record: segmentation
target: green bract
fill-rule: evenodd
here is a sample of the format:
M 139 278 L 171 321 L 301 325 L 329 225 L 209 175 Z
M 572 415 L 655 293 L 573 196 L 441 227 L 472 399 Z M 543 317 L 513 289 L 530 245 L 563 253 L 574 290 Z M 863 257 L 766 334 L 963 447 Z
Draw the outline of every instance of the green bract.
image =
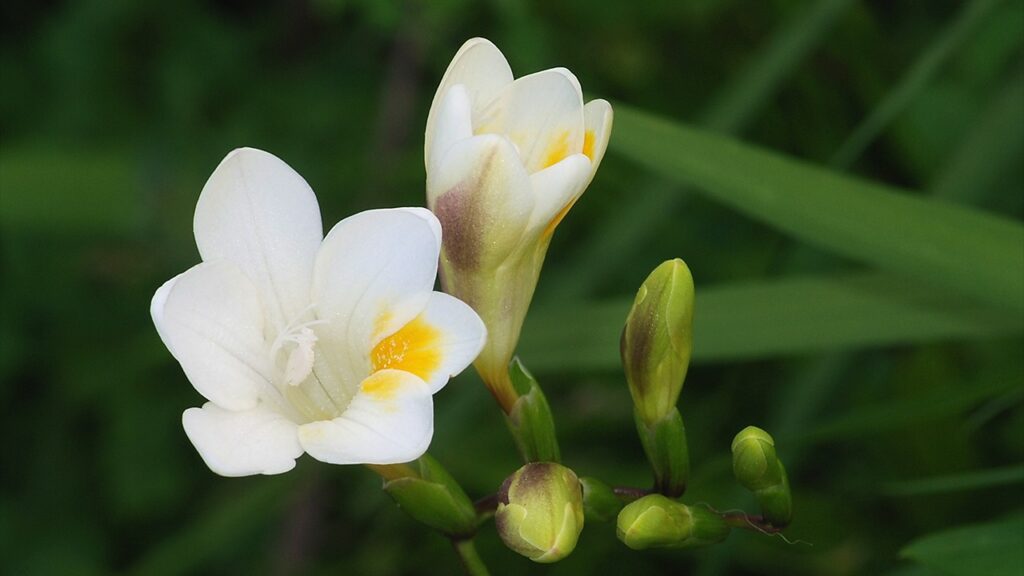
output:
M 639 550 L 649 548 L 690 548 L 709 545 L 722 541 L 728 536 L 730 528 L 720 516 L 704 508 L 688 506 L 659 494 L 651 494 L 633 502 L 623 508 L 617 519 L 617 534 L 619 539 L 632 549 Z

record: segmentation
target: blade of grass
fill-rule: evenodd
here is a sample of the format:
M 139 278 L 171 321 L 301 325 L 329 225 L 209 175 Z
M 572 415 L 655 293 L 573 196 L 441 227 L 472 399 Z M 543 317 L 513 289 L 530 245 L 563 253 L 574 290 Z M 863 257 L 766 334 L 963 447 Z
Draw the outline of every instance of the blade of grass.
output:
M 969 294 L 1020 314 L 1024 312 L 1024 227 L 1021 223 L 964 207 L 920 199 L 892 187 L 853 178 L 724 137 L 675 124 L 620 104 L 616 109 L 617 136 L 612 141 L 614 151 L 670 179 L 695 185 L 709 196 L 797 238 L 830 251 L 898 273 L 904 273 Z
M 693 361 L 708 362 L 812 353 L 828 350 L 970 338 L 985 338 L 1024 331 L 1020 323 L 988 308 L 964 302 L 954 295 L 939 292 L 899 277 L 874 272 L 821 278 L 810 277 L 701 288 L 697 291 Z M 539 307 L 527 319 L 521 351 L 533 370 L 619 370 L 618 344 L 620 332 L 632 301 L 624 299 L 573 306 Z
M 1009 378 L 983 381 L 965 385 L 935 387 L 927 393 L 894 400 L 886 400 L 875 405 L 861 406 L 848 414 L 833 418 L 804 435 L 800 440 L 811 444 L 872 436 L 907 428 L 923 423 L 962 413 L 984 401 L 1021 384 Z
M 896 497 L 939 494 L 1019 484 L 1024 484 L 1024 464 L 974 471 L 960 474 L 948 475 L 906 481 L 890 482 L 883 487 L 883 493 Z
M 747 124 L 767 105 L 783 83 L 820 42 L 838 19 L 852 5 L 852 0 L 822 0 L 799 14 L 777 30 L 768 41 L 721 92 L 701 117 L 700 124 L 713 130 L 734 133 Z
M 853 0 L 821 0 L 808 10 L 803 11 L 773 34 L 762 48 L 754 52 L 754 58 L 744 66 L 699 117 L 698 123 L 712 130 L 730 134 L 738 133 L 771 101 L 783 83 L 817 46 L 838 19 L 851 4 Z M 602 233 L 590 242 L 581 243 L 576 255 L 568 260 L 569 264 L 554 277 L 549 289 L 540 294 L 552 301 L 561 301 L 586 295 L 591 288 L 599 284 L 614 267 L 607 264 L 623 261 L 675 214 L 690 191 L 683 189 L 665 194 L 663 182 L 655 181 L 636 187 L 640 192 L 634 200 L 623 204 L 623 210 L 614 214 L 614 221 L 601 226 L 601 230 L 614 230 L 613 234 Z
M 996 97 L 988 109 L 974 125 L 959 147 L 932 180 L 931 191 L 935 197 L 957 202 L 984 200 L 984 193 L 994 193 L 992 181 L 1008 167 L 1018 168 L 1024 152 L 1024 74 L 1017 74 L 1011 81 Z
M 1018 514 L 1011 517 L 987 523 L 959 527 L 924 536 L 910 543 L 900 552 L 901 556 L 953 576 L 973 576 L 983 574 L 990 576 L 1019 576 L 1024 570 L 1024 549 L 1020 546 L 1024 531 L 1024 515 Z
M 913 100 L 928 84 L 947 59 L 967 40 L 1003 0 L 975 0 L 964 5 L 960 12 L 903 76 L 900 81 L 855 129 L 840 147 L 830 161 L 830 165 L 845 167 L 851 165 L 878 136 Z

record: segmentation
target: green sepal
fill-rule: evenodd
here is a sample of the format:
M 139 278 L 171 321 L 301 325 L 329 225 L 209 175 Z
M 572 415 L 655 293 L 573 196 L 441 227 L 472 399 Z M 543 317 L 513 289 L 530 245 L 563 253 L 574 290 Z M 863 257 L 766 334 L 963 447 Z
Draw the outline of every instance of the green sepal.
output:
M 672 409 L 665 417 L 650 424 L 646 423 L 640 411 L 635 409 L 635 419 L 639 436 L 645 453 L 652 466 L 655 478 L 655 491 L 670 497 L 677 497 L 684 494 L 688 480 L 690 464 L 684 423 L 678 409 Z
M 585 515 L 588 520 L 606 522 L 614 520 L 624 505 L 621 499 L 614 493 L 613 489 L 601 481 L 591 477 L 583 477 L 579 479 L 583 490 L 583 503 Z
M 702 547 L 712 545 L 722 541 L 727 537 L 731 529 L 722 517 L 707 509 L 699 506 L 689 506 L 659 494 L 651 494 L 626 505 L 619 514 L 617 521 L 617 537 L 629 547 L 636 550 L 651 548 L 672 548 L 681 549 Z
M 776 485 L 755 492 L 764 519 L 771 523 L 773 527 L 783 528 L 789 525 L 792 520 L 793 513 L 791 492 L 787 474 L 780 461 L 781 481 Z
M 519 396 L 506 417 L 507 423 L 515 441 L 516 446 L 525 462 L 560 462 L 560 453 L 555 432 L 554 422 L 549 405 L 538 383 L 517 357 L 512 360 L 509 366 L 509 376 L 514 388 Z
M 473 503 L 451 475 L 432 457 L 426 454 L 418 460 L 419 470 L 419 477 L 404 477 L 385 481 L 383 488 L 406 513 L 419 522 L 455 539 L 462 539 L 470 537 L 477 531 L 478 518 Z

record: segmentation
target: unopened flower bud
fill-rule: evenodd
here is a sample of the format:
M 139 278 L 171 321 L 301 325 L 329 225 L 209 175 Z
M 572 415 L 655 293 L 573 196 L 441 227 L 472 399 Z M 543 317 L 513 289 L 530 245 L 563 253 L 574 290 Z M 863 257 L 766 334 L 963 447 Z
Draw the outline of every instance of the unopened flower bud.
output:
M 730 528 L 720 516 L 709 510 L 698 506 L 689 506 L 659 494 L 651 494 L 626 505 L 619 514 L 617 522 L 617 534 L 619 539 L 629 547 L 636 550 L 651 548 L 691 548 L 710 545 L 722 541 L 728 536 Z
M 749 490 L 754 491 L 778 484 L 781 478 L 773 439 L 768 433 L 761 429 L 750 425 L 737 434 L 732 443 L 733 465 L 734 475 L 741 484 Z
M 777 527 L 783 527 L 789 524 L 792 518 L 792 500 L 788 478 L 784 466 L 777 456 L 773 438 L 765 431 L 757 427 L 749 426 L 736 435 L 732 445 L 734 475 L 743 486 L 753 492 L 759 503 L 764 519 Z
M 620 345 L 622 360 L 629 388 L 639 416 L 648 424 L 658 421 L 675 408 L 689 364 L 692 347 L 692 328 L 694 291 L 691 273 L 683 260 L 675 259 L 662 263 L 647 278 L 639 290 L 626 322 Z
M 553 462 L 533 462 L 522 467 L 506 480 L 499 494 L 499 503 L 495 517 L 496 527 L 501 538 L 510 549 L 536 562 L 543 563 L 555 562 L 565 557 L 573 551 L 584 523 L 583 496 L 580 482 L 572 470 Z

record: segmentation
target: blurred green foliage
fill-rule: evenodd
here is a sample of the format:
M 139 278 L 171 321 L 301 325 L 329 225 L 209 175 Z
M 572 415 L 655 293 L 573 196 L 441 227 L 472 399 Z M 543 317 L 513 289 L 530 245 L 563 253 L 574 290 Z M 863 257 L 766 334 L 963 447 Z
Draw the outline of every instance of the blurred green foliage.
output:
M 0 6 L 0 400 L 3 406 L 0 487 L 0 557 L 8 574 L 443 574 L 459 570 L 448 543 L 401 514 L 368 470 L 301 461 L 298 470 L 277 478 L 222 479 L 208 472 L 180 429 L 180 412 L 201 402 L 155 334 L 148 317 L 148 300 L 160 283 L 199 260 L 191 237 L 191 212 L 206 177 L 229 150 L 242 145 L 266 148 L 294 166 L 317 190 L 326 224 L 364 208 L 423 204 L 422 131 L 433 90 L 453 53 L 468 36 L 487 36 L 503 49 L 517 75 L 557 65 L 574 70 L 587 93 L 623 105 L 611 150 L 594 184 L 557 232 L 524 335 L 523 359 L 545 386 L 557 422 L 566 465 L 616 485 L 649 483 L 618 361 L 617 336 L 638 283 L 662 260 L 681 256 L 692 269 L 697 289 L 694 365 L 681 398 L 694 467 L 690 499 L 754 510 L 730 476 L 729 440 L 748 423 L 768 429 L 790 474 L 796 515 L 788 536 L 813 546 L 744 532 L 709 550 L 636 553 L 616 542 L 613 524 L 589 524 L 575 553 L 549 573 L 829 574 L 1022 574 L 1024 424 L 1023 295 L 1024 245 L 1015 245 L 1024 209 L 1024 4 L 1021 0 L 950 2 L 822 0 L 594 2 L 302 0 L 291 2 L 10 1 Z M 438 396 L 434 453 L 476 498 L 491 493 L 519 463 L 501 417 L 476 377 L 466 373 Z M 541 571 L 507 550 L 488 526 L 478 545 L 497 575 Z M 652 115 L 668 136 L 650 141 L 626 106 Z M 956 254 L 923 262 L 922 228 Z M 976 227 L 937 229 L 931 215 L 969 213 Z M 917 238 L 912 251 L 901 250 L 902 232 Z M 741 147 L 697 128 L 742 138 Z M 979 262 L 971 249 L 996 251 Z

